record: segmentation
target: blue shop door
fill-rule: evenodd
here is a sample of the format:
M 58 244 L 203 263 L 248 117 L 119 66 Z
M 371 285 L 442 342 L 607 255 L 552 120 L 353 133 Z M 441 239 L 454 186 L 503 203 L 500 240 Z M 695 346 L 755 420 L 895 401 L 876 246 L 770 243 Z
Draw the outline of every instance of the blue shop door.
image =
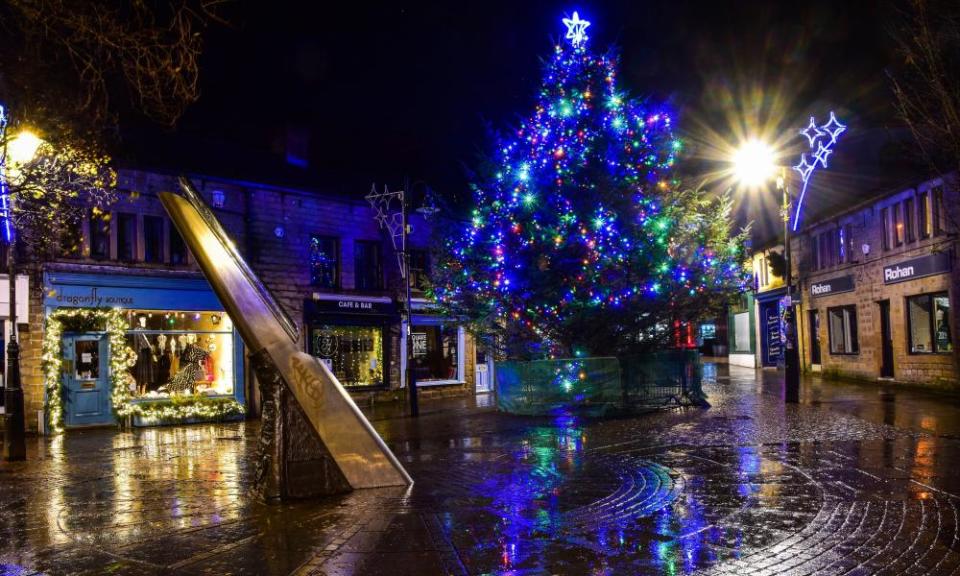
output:
M 67 426 L 84 426 L 113 424 L 114 420 L 111 403 L 108 369 L 108 343 L 105 335 L 69 335 L 63 337 L 63 374 L 65 394 L 65 422 Z

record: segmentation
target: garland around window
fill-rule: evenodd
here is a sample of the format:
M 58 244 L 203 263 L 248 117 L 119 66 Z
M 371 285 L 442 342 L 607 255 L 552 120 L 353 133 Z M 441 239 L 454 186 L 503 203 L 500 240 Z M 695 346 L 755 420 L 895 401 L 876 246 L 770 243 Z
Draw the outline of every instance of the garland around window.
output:
M 232 398 L 211 398 L 198 394 L 191 396 L 176 396 L 160 401 L 134 402 L 131 393 L 133 379 L 127 370 L 135 365 L 138 354 L 126 344 L 126 333 L 129 327 L 122 310 L 118 308 L 109 309 L 65 308 L 54 311 L 48 318 L 43 340 L 42 363 L 49 415 L 49 427 L 54 434 L 63 430 L 62 340 L 65 324 L 72 320 L 81 321 L 105 327 L 109 345 L 109 377 L 111 388 L 111 400 L 114 412 L 119 417 L 138 416 L 151 423 L 159 423 L 197 418 L 207 419 L 245 413 L 244 406 Z

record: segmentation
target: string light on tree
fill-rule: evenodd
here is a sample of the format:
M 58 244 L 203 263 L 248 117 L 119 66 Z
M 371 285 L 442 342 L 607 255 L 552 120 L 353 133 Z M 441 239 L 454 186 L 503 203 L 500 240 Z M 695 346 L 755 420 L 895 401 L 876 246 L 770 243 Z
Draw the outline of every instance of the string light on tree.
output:
M 434 295 L 450 312 L 473 319 L 529 348 L 528 355 L 616 352 L 615 347 L 641 345 L 624 334 L 653 336 L 667 316 L 687 318 L 711 309 L 710 301 L 743 282 L 741 237 L 729 235 L 729 199 L 722 199 L 712 204 L 699 192 L 683 190 L 672 171 L 684 145 L 673 133 L 673 117 L 667 108 L 654 102 L 631 99 L 617 84 L 617 60 L 610 52 L 595 53 L 587 49 L 585 29 L 591 24 L 576 13 L 564 20 L 568 40 L 557 44 L 546 66 L 533 111 L 516 128 L 497 139 L 488 167 L 473 184 L 475 207 L 466 228 L 445 234 L 444 262 L 435 269 Z

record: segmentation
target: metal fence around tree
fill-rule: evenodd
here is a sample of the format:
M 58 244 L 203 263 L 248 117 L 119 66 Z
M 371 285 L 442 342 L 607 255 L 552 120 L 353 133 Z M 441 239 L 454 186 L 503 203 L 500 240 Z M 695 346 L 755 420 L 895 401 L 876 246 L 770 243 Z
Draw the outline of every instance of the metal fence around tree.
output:
M 573 411 L 594 415 L 620 414 L 674 406 L 709 406 L 702 388 L 702 365 L 697 351 L 670 351 L 626 357 L 597 357 L 534 361 L 509 361 L 496 364 L 496 388 L 498 409 L 515 414 L 536 415 Z

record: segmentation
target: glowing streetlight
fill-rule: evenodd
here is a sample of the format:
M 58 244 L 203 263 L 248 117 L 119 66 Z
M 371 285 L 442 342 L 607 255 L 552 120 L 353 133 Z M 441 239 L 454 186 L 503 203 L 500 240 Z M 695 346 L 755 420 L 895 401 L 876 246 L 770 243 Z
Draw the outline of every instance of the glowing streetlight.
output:
M 796 339 L 796 331 L 791 262 L 790 216 L 792 199 L 783 168 L 777 165 L 777 155 L 771 146 L 758 139 L 750 139 L 742 144 L 731 159 L 734 175 L 741 185 L 751 188 L 759 188 L 765 186 L 771 179 L 775 179 L 776 187 L 782 194 L 782 214 L 784 229 L 784 247 L 786 295 L 780 303 L 786 310 L 783 327 L 785 349 L 783 353 L 785 372 L 785 401 L 790 402 L 799 402 L 799 357 Z
M 30 163 L 34 159 L 39 148 L 43 143 L 42 139 L 30 130 L 23 130 L 11 138 L 6 144 L 6 149 L 7 159 L 10 163 L 22 165 Z
M 33 161 L 44 140 L 29 130 L 23 130 L 8 138 L 6 109 L 0 105 L 0 140 L 2 147 L 0 158 L 0 228 L 4 240 L 8 246 L 7 278 L 9 287 L 8 316 L 11 328 L 6 347 L 7 361 L 7 381 L 4 390 L 4 403 L 6 412 L 3 456 L 6 461 L 26 460 L 24 399 L 20 371 L 20 349 L 17 342 L 16 285 L 17 274 L 16 270 L 17 236 L 11 219 L 13 199 L 10 189 L 11 182 L 18 186 L 22 175 L 21 168 Z
M 752 139 L 745 142 L 735 153 L 732 160 L 734 174 L 740 183 L 749 187 L 760 187 L 773 177 L 776 172 L 776 156 L 772 147 L 761 140 Z

